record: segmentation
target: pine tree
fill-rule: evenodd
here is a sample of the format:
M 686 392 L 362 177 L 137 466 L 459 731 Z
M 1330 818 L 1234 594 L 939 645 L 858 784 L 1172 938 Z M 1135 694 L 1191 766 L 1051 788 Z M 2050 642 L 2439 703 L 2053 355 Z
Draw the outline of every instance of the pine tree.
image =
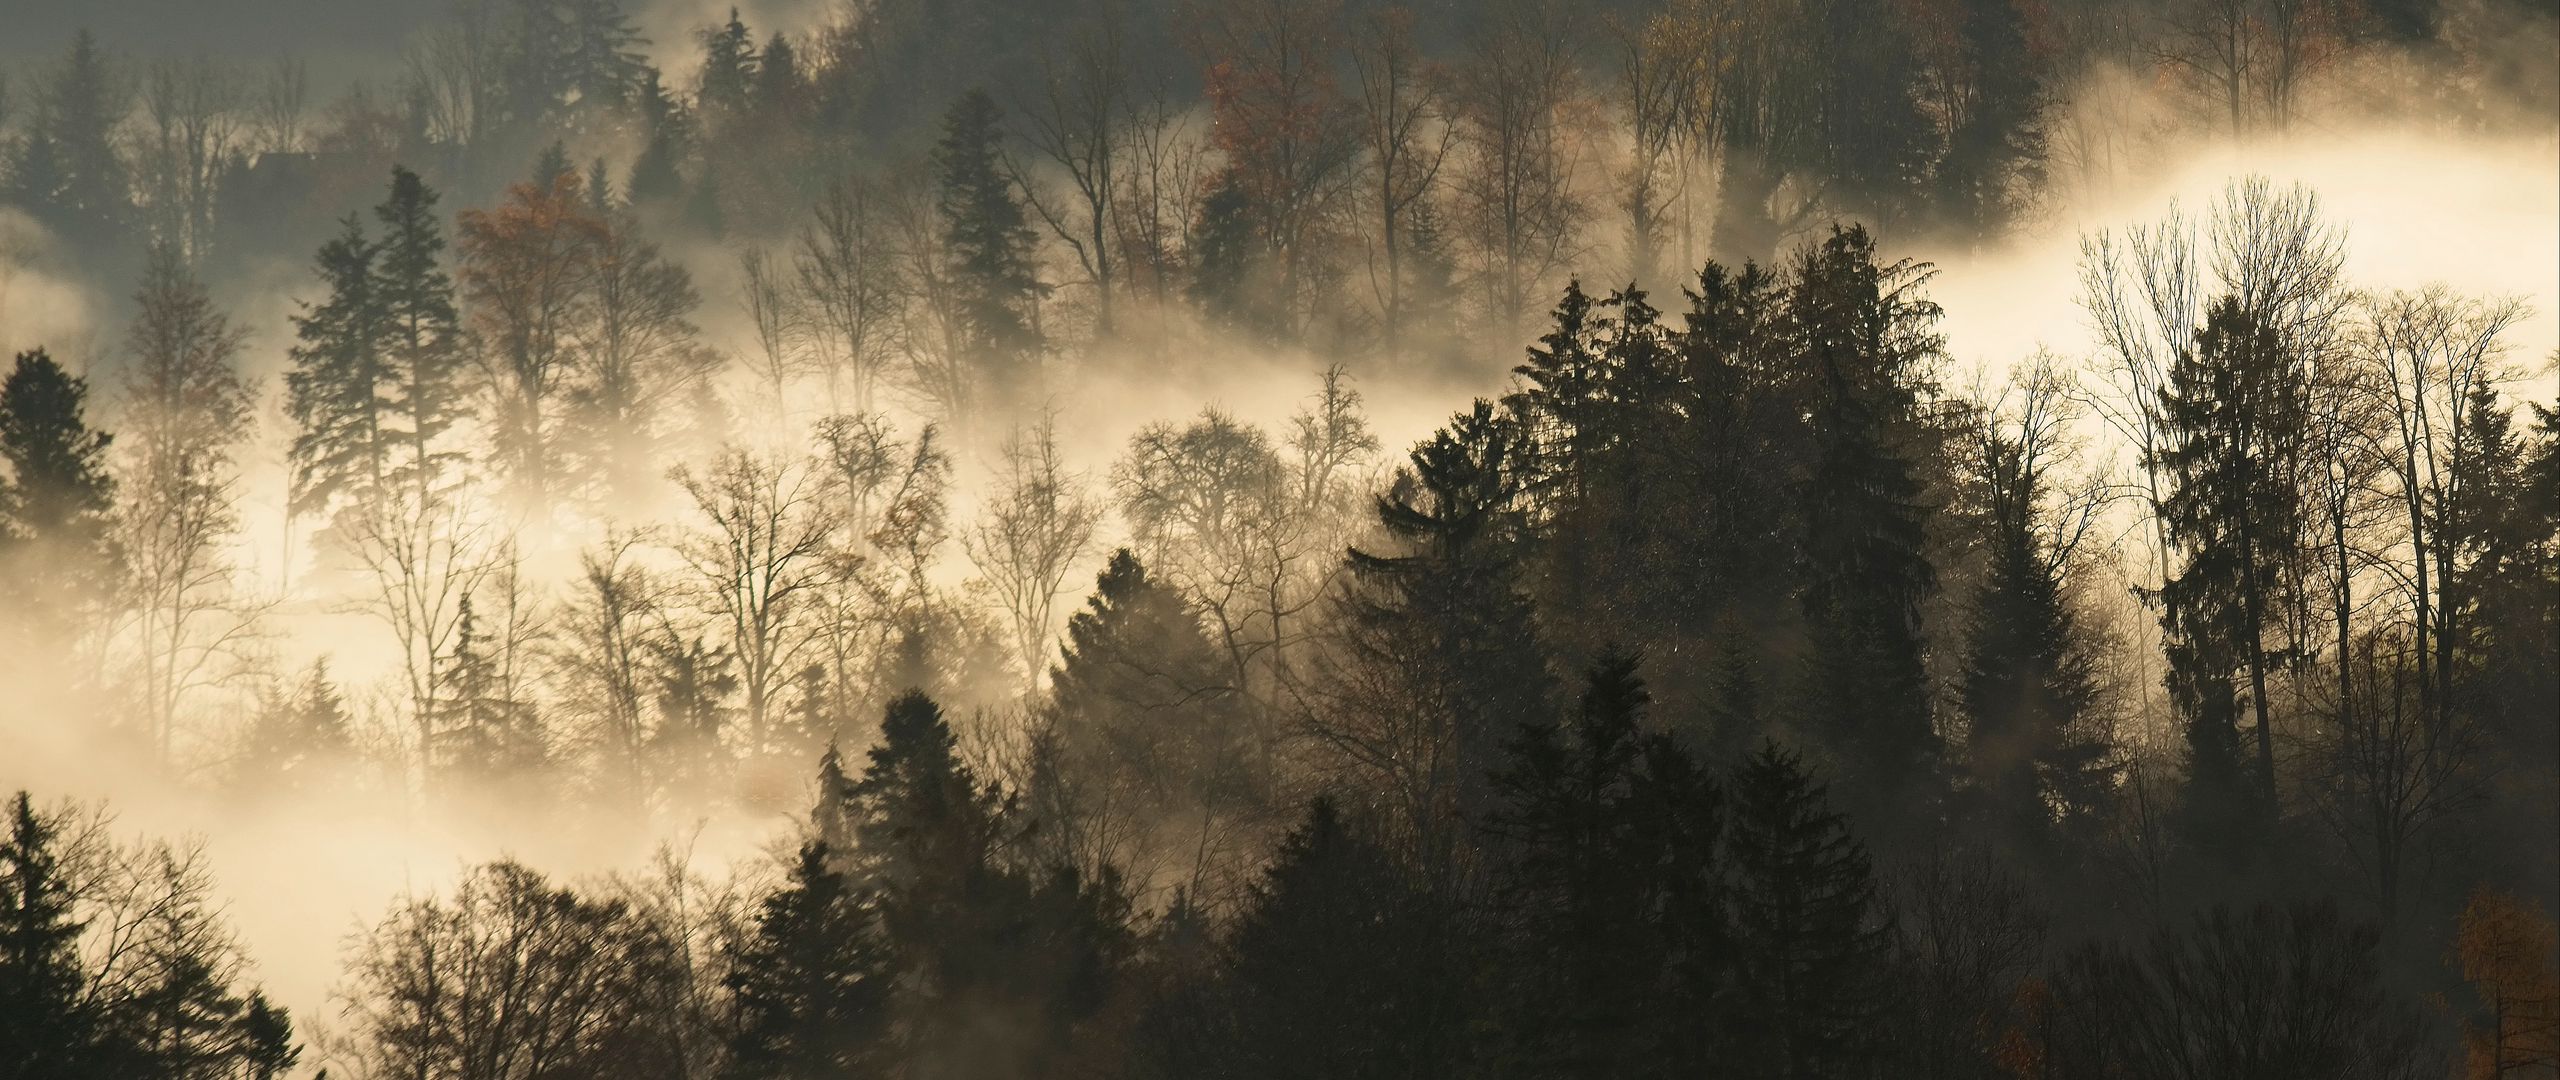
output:
M 0 463 L 7 465 L 6 480 L 0 480 L 0 599 L 21 616 L 13 629 L 26 636 L 33 656 L 58 656 L 76 630 L 80 615 L 107 590 L 115 559 L 109 528 L 114 488 L 104 457 L 112 436 L 89 427 L 85 416 L 87 380 L 71 375 L 40 348 L 19 354 L 5 382 L 0 382 Z
M 0 1077 L 54 1080 L 103 1079 L 97 1043 L 106 1034 L 89 1002 L 77 947 L 84 925 L 75 919 L 71 886 L 66 880 L 57 822 L 35 811 L 27 792 L 20 791 L 10 805 L 8 834 L 0 843 Z
M 387 199 L 373 211 L 385 230 L 381 240 L 372 249 L 370 298 L 382 322 L 383 342 L 378 363 L 382 419 L 377 420 L 383 441 L 401 446 L 399 458 L 388 467 L 386 479 L 406 489 L 420 504 L 442 494 L 462 454 L 444 447 L 445 435 L 467 411 L 462 382 L 466 360 L 452 282 L 439 262 L 446 243 L 435 207 L 437 196 L 414 171 L 395 166 Z
M 302 1049 L 292 1041 L 292 1025 L 289 1011 L 270 1002 L 261 991 L 252 989 L 238 1018 L 235 1030 L 237 1052 L 245 1080 L 279 1080 L 301 1059 Z
M 744 1080 L 829 1080 L 852 1075 L 871 1075 L 884 1067 L 893 974 L 876 935 L 875 914 L 842 874 L 830 867 L 827 843 L 814 839 L 802 845 L 788 883 L 765 897 L 752 934 L 733 954 L 728 985 L 735 998 L 738 1020 L 730 1041 L 729 1074 Z
M 290 351 L 293 367 L 286 377 L 287 409 L 297 428 L 289 455 L 292 467 L 290 507 L 295 515 L 335 515 L 353 507 L 368 506 L 387 492 L 391 471 L 382 405 L 383 351 L 391 332 L 375 271 L 376 247 L 365 239 L 358 218 L 349 215 L 339 236 L 320 247 L 316 267 L 329 292 L 327 299 L 294 317 L 298 343 Z
M 1873 1045 L 1889 948 L 1877 909 L 1876 889 L 1866 849 L 1827 805 L 1824 792 L 1797 755 L 1770 741 L 1735 776 L 1729 829 L 1736 996 L 1730 1032 L 1733 1065 L 1751 1075 L 1789 1080 L 1866 1075 L 1859 1063 Z
M 1033 384 L 1043 343 L 1034 320 L 1041 291 L 1033 255 L 1037 238 L 1003 165 L 999 109 L 983 90 L 964 94 L 945 115 L 942 135 L 933 153 L 939 219 L 952 271 L 961 355 L 948 359 L 969 374 L 972 397 L 1002 408 L 1039 397 Z

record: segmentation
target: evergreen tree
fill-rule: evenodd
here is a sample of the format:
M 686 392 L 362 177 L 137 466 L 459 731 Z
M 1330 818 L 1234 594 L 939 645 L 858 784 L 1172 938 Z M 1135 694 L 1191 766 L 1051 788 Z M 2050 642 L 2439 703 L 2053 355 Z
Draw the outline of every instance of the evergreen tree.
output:
M 2171 702 L 2185 722 L 2189 764 L 2185 812 L 2194 837 L 2208 846 L 2236 856 L 2273 821 L 2276 799 L 2269 697 L 2272 668 L 2281 660 L 2267 644 L 2285 605 L 2283 568 L 2293 564 L 2304 506 L 2293 468 L 2305 435 L 2304 381 L 2276 331 L 2229 297 L 2214 302 L 2193 346 L 2174 358 L 2159 404 L 2165 437 L 2158 464 L 2170 482 L 2160 511 L 2169 543 L 2184 557 L 2161 591 Z M 2240 724 L 2245 711 L 2255 713 L 2255 768 L 2243 748 Z
M 1261 278 L 1261 247 L 1250 195 L 1233 169 L 1213 175 L 1201 197 L 1192 227 L 1189 249 L 1192 271 L 1187 288 L 1188 299 L 1214 320 L 1242 330 L 1268 336 L 1277 334 L 1281 317 L 1268 297 L 1254 287 Z
M 1387 850 L 1346 820 L 1332 799 L 1313 800 L 1304 821 L 1283 840 L 1261 880 L 1253 885 L 1227 952 L 1227 1024 L 1193 1075 L 1315 1080 L 1471 1075 L 1475 1013 L 1463 931 L 1447 901 L 1410 881 Z
M 646 70 L 634 97 L 646 140 L 627 177 L 625 189 L 632 204 L 654 208 L 671 202 L 681 194 L 684 182 L 676 169 L 687 147 L 686 114 L 671 92 L 664 86 L 659 73 L 653 68 Z
M 912 691 L 891 702 L 861 776 L 847 781 L 829 760 L 821 779 L 832 787 L 818 813 L 821 829 L 852 837 L 847 878 L 875 901 L 903 995 L 896 1011 L 900 1058 L 928 1077 L 1031 1076 L 1069 1051 L 1077 1030 L 1105 1004 L 1112 977 L 1126 953 L 1126 902 L 1113 878 L 1087 880 L 1063 868 L 1036 877 L 1015 865 L 1023 828 L 1012 801 L 959 760 L 952 731 L 932 699 Z M 990 1041 L 982 1036 L 991 1025 L 1016 1037 Z
M 656 74 L 638 50 L 650 42 L 637 31 L 616 0 L 562 0 L 565 46 L 562 58 L 566 80 L 578 106 L 617 109 L 627 104 L 645 82 L 653 86 Z
M 1919 394 L 1940 341 L 1930 330 L 1938 308 L 1906 294 L 1918 268 L 1876 265 L 1872 239 L 1853 225 L 1803 253 L 1790 306 L 1800 348 L 1814 380 L 1810 413 L 1815 462 L 1803 489 L 1803 605 L 1811 636 L 1811 695 L 1816 725 L 1849 769 L 1857 816 L 1872 823 L 1925 821 L 1935 794 L 1937 751 L 1919 612 L 1937 583 L 1925 550 L 1929 507 L 1921 503 Z
M 973 398 L 992 393 L 988 403 L 1002 407 L 1039 397 L 1033 384 L 1043 343 L 1035 321 L 1041 291 L 1033 253 L 1037 238 L 1003 165 L 999 109 L 983 90 L 963 95 L 946 114 L 932 160 L 937 182 L 937 207 L 952 277 L 961 355 L 947 359 L 968 374 Z
M 1974 604 L 1958 694 L 1970 726 L 1964 756 L 1974 789 L 1994 827 L 2024 854 L 2047 859 L 2063 854 L 2051 828 L 2058 815 L 2071 826 L 2088 826 L 2102 807 L 2110 782 L 2101 763 L 2108 750 L 2082 727 L 2097 692 L 2087 643 L 2063 597 L 2061 556 L 2036 524 L 2035 509 L 2043 500 L 2042 479 L 2019 439 L 1994 434 L 1985 440 L 1982 478 L 1989 493 L 1986 545 L 1990 566 Z
M 337 763 L 333 759 L 349 750 L 351 717 L 342 694 L 329 677 L 325 660 L 318 660 L 296 681 L 267 688 L 252 718 L 241 749 L 232 766 L 231 785 L 234 790 L 253 797 L 323 788 Z
M 1994 238 L 2015 218 L 2043 176 L 2045 141 L 2044 114 L 2049 104 L 2043 65 L 2028 44 L 2025 11 L 2016 0 L 1964 0 L 1957 16 L 1964 76 L 1943 153 L 1938 159 L 1934 179 L 1941 210 L 1951 224 L 1980 243 Z
M 730 1040 L 729 1074 L 744 1080 L 826 1080 L 878 1073 L 886 1064 L 882 1051 L 887 1040 L 892 973 L 877 938 L 873 913 L 841 873 L 831 868 L 825 841 L 804 842 L 788 883 L 765 897 L 752 934 L 732 955 L 728 987 L 735 996 L 738 1021 Z
M 764 123 L 788 125 L 798 120 L 806 97 L 804 79 L 795 52 L 786 36 L 777 30 L 770 38 L 759 56 L 751 92 L 752 107 Z
M 1130 552 L 1121 548 L 1100 575 L 1087 609 L 1070 617 L 1062 662 L 1052 671 L 1053 691 L 1048 716 L 1064 768 L 1072 771 L 1077 785 L 1097 785 L 1115 803 L 1134 800 L 1142 819 L 1171 815 L 1193 821 L 1204 808 L 1231 809 L 1258 794 L 1247 789 L 1248 723 L 1226 658 L 1203 632 L 1197 612 L 1178 590 L 1153 578 Z
M 725 23 L 701 34 L 704 56 L 700 71 L 698 110 L 714 123 L 723 123 L 743 113 L 749 100 L 749 87 L 757 69 L 757 57 L 753 38 L 733 6 Z
M 114 485 L 104 465 L 110 435 L 90 428 L 86 419 L 87 380 L 71 375 L 41 349 L 20 353 L 0 390 L 0 462 L 7 466 L 5 481 L 0 479 L 0 599 L 19 616 L 14 626 L 37 656 L 57 656 L 76 630 L 79 614 L 107 590 L 115 559 L 109 531 Z M 47 670 L 45 662 L 34 662 L 35 670 Z
M 27 792 L 20 791 L 10 804 L 8 833 L 0 843 L 0 1076 L 30 1080 L 104 1080 L 97 1042 L 106 1034 L 90 1002 L 77 948 L 84 925 L 75 919 L 71 886 L 66 880 L 57 822 L 35 811 Z
M 518 697 L 473 609 L 472 597 L 466 595 L 459 601 L 453 650 L 442 661 L 430 724 L 438 768 L 450 776 L 479 779 L 530 775 L 545 762 L 550 753 L 533 704 Z
M 380 316 L 383 337 L 378 361 L 380 438 L 403 448 L 385 478 L 403 487 L 421 503 L 442 493 L 463 454 L 444 447 L 445 436 L 466 411 L 463 381 L 466 360 L 452 282 L 440 264 L 446 243 L 435 207 L 437 196 L 414 171 L 395 166 L 387 199 L 373 211 L 385 230 L 380 242 L 372 247 L 370 300 Z
M 1929 167 L 1928 124 L 1917 93 L 1921 73 L 1909 28 L 1899 9 L 1883 0 L 1821 0 L 1805 28 L 1821 27 L 1819 43 L 1805 61 L 1820 66 L 1805 119 L 1813 122 L 1818 133 L 1819 169 L 1849 207 L 1890 229 L 1908 214 Z
M 1459 820 L 1478 820 L 1488 803 L 1487 778 L 1498 763 L 1501 741 L 1521 724 L 1548 714 L 1552 684 L 1530 603 L 1518 583 L 1519 562 L 1525 551 L 1524 493 L 1531 473 L 1529 436 L 1518 418 L 1480 400 L 1416 449 L 1376 509 L 1384 531 L 1400 551 L 1388 555 L 1354 549 L 1348 557 L 1355 584 L 1346 615 L 1353 663 L 1373 666 L 1378 678 L 1401 687 L 1403 700 L 1382 707 L 1423 711 L 1440 742 L 1427 757 L 1434 770 L 1424 781 L 1430 799 L 1415 827 L 1441 831 Z
M 292 474 L 290 506 L 295 515 L 336 513 L 370 504 L 386 493 L 391 471 L 382 406 L 383 351 L 392 330 L 378 287 L 375 246 L 366 240 L 357 217 L 348 216 L 340 234 L 318 250 L 317 269 L 328 291 L 327 299 L 294 317 L 298 343 L 289 351 L 293 365 L 286 378 L 288 412 L 297 427 L 290 451 Z
M 1683 1075 L 1706 1045 L 1697 1037 L 1727 962 L 1715 852 L 1722 795 L 1695 762 L 1669 736 L 1640 730 L 1647 694 L 1633 654 L 1611 652 L 1591 669 L 1580 706 L 1565 725 L 1527 724 L 1509 747 L 1509 764 L 1494 780 L 1502 801 L 1488 823 L 1503 860 L 1500 897 L 1516 940 L 1508 1028 L 1535 1075 L 1598 1077 Z
M 27 134 L 8 166 L 8 195 L 56 231 L 74 250 L 114 249 L 132 213 L 132 172 L 117 147 L 119 129 L 132 103 L 127 84 L 88 29 L 80 29 L 49 81 L 38 87 Z
M 1861 1063 L 1874 1044 L 1889 947 L 1877 909 L 1876 888 L 1865 847 L 1850 833 L 1798 756 L 1771 741 L 1742 766 L 1733 782 L 1729 834 L 1736 992 L 1730 1032 L 1731 1065 L 1751 1075 L 1790 1080 L 1867 1075 Z

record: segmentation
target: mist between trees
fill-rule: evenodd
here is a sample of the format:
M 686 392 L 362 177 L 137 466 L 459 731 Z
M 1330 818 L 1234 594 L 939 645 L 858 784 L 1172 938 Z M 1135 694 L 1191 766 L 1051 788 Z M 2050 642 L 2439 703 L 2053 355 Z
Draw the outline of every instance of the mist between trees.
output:
M 815 28 L 759 35 L 734 13 L 692 35 L 694 63 L 664 72 L 613 0 L 514 0 L 463 7 L 323 108 L 295 63 L 123 58 L 86 36 L 0 93 L 0 340 L 19 343 L 0 403 L 0 783 L 21 787 L 0 842 L 0 1077 L 1554 1077 L 2514 1077 L 2559 1074 L 2560 431 L 2527 293 L 2358 280 L 2349 226 L 2311 187 L 2253 175 L 2078 238 L 2076 304 L 2012 316 L 2086 331 L 1985 374 L 1952 359 L 1929 257 L 1961 263 L 2156 173 L 2137 161 L 2207 130 L 2245 152 L 2324 125 L 2434 126 L 2486 139 L 2560 115 L 2550 76 L 2517 54 L 2554 33 L 2549 15 L 2500 5 L 1708 2 L 1425 13 L 1318 2 L 864 5 Z

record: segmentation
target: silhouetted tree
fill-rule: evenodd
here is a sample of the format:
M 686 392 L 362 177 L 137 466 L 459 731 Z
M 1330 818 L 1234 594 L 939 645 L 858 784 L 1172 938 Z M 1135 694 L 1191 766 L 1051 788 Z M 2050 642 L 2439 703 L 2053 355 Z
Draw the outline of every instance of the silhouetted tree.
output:
M 1728 1060 L 1766 1076 L 1796 1078 L 1850 1076 L 1875 1052 L 1885 1005 L 1890 948 L 1866 848 L 1828 806 L 1825 792 L 1796 755 L 1771 741 L 1740 767 L 1734 779 L 1728 827 L 1736 989 Z
M 752 936 L 734 953 L 728 987 L 735 996 L 739 1019 L 730 1041 L 730 1074 L 745 1080 L 830 1080 L 883 1068 L 889 1031 L 892 972 L 877 936 L 876 913 L 839 871 L 830 868 L 828 845 L 816 840 L 803 843 L 787 883 L 764 898 Z

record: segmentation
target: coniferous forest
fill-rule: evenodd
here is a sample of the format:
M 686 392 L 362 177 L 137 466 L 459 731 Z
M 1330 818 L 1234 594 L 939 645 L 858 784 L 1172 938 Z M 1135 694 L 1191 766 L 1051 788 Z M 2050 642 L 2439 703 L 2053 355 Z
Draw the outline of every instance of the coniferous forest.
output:
M 2560 169 L 2560 13 L 2534 0 L 1230 0 L 867 0 L 711 7 L 607 0 L 377 6 L 397 40 L 336 40 L 323 18 L 249 51 L 99 5 L 109 33 L 22 11 L 43 39 L 0 42 L 0 1079 L 4 1080 L 868 1080 L 1727 1077 L 1790 1080 L 2519 1080 L 2560 1076 Z M 2363 181 L 2465 153 L 2469 180 L 2386 200 Z M 2302 178 L 2312 154 L 2352 142 L 2343 193 Z M 206 0 L 202 18 L 298 19 L 270 0 Z M 2452 223 L 2504 214 L 2490 243 Z

